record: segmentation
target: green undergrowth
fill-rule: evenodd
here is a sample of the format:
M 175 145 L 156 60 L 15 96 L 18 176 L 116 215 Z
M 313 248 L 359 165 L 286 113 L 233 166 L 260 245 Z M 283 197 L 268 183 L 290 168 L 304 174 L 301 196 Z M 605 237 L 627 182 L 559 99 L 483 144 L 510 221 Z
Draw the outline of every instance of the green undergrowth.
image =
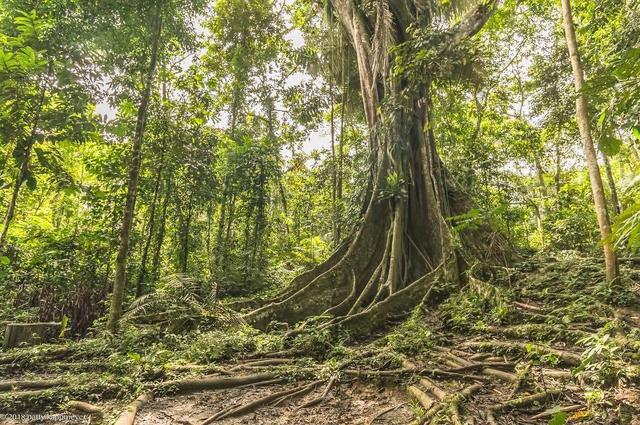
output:
M 614 285 L 604 285 L 600 263 L 567 254 L 562 258 L 536 259 L 523 263 L 494 279 L 481 280 L 473 278 L 460 290 L 452 292 L 438 307 L 417 307 L 404 321 L 368 339 L 365 344 L 354 344 L 353 338 L 323 329 L 315 317 L 296 330 L 295 336 L 287 336 L 287 329 L 265 333 L 244 325 L 231 324 L 213 329 L 208 327 L 179 332 L 168 332 L 166 327 L 124 324 L 117 336 L 95 331 L 94 337 L 82 340 L 14 349 L 0 353 L 0 373 L 10 376 L 38 377 L 44 373 L 76 383 L 57 391 L 38 391 L 27 397 L 6 394 L 0 397 L 0 408 L 9 411 L 58 406 L 73 398 L 99 402 L 103 398 L 130 400 L 154 383 L 183 376 L 185 372 L 176 372 L 176 365 L 196 364 L 214 366 L 236 361 L 250 355 L 257 357 L 262 353 L 284 352 L 297 360 L 294 366 L 279 367 L 281 375 L 292 379 L 329 377 L 346 368 L 377 370 L 402 368 L 404 358 L 417 360 L 430 358 L 436 346 L 447 345 L 472 337 L 487 340 L 514 340 L 523 343 L 522 347 L 499 349 L 493 352 L 523 359 L 521 367 L 559 366 L 559 356 L 539 350 L 539 345 L 550 345 L 582 353 L 580 364 L 572 370 L 575 378 L 586 389 L 585 396 L 592 404 L 605 403 L 612 387 L 639 383 L 640 374 L 640 330 L 614 317 L 616 309 L 636 302 L 632 281 L 628 278 Z M 526 303 L 540 310 L 518 309 L 513 302 Z M 204 373 L 195 369 L 189 375 Z
M 436 337 L 424 318 L 421 310 L 417 308 L 412 313 L 409 318 L 386 335 L 386 340 L 387 346 L 396 352 L 402 354 L 412 357 L 418 357 L 426 354 L 431 351 L 436 342 Z

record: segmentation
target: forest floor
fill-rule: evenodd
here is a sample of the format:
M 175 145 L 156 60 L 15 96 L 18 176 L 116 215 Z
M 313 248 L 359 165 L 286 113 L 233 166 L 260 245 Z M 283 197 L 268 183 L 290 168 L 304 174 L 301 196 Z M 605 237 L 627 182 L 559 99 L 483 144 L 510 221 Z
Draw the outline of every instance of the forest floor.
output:
M 623 264 L 624 281 L 614 286 L 603 285 L 602 264 L 572 252 L 525 260 L 512 269 L 499 270 L 489 283 L 473 278 L 436 307 L 424 307 L 366 341 L 352 342 L 343 335 L 328 335 L 307 323 L 308 331 L 289 339 L 282 331 L 263 334 L 245 327 L 219 331 L 195 331 L 185 335 L 162 334 L 156 329 L 126 329 L 120 337 L 88 339 L 72 343 L 15 349 L 0 354 L 0 414 L 79 412 L 91 416 L 91 423 L 204 425 L 209 424 L 434 424 L 640 424 L 640 264 L 632 259 Z M 0 423 L 13 425 L 24 422 L 0 415 Z M 54 418 L 35 423 L 75 423 Z

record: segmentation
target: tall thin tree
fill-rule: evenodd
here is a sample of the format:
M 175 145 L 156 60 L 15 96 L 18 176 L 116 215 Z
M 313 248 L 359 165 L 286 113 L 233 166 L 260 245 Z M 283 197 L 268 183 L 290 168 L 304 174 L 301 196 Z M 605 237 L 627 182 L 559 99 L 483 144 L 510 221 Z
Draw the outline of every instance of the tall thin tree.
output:
M 573 70 L 575 87 L 577 92 L 576 103 L 576 117 L 583 144 L 583 149 L 589 171 L 592 193 L 598 222 L 603 243 L 607 281 L 614 281 L 619 276 L 617 257 L 610 240 L 611 228 L 607 210 L 603 184 L 597 160 L 597 156 L 592 137 L 588 114 L 588 104 L 584 89 L 584 70 L 579 55 L 575 32 L 570 0 L 562 0 L 562 9 L 564 28 L 567 44 Z
M 109 317 L 107 326 L 109 331 L 116 332 L 122 309 L 126 279 L 126 266 L 129 248 L 130 235 L 133 223 L 138 184 L 142 158 L 142 147 L 146 125 L 147 115 L 158 57 L 160 39 L 162 28 L 161 1 L 157 1 L 151 27 L 151 41 L 152 45 L 149 65 L 145 78 L 143 92 L 138 110 L 130 163 L 125 206 L 120 230 L 119 247 L 116 262 L 116 273 L 113 288 Z

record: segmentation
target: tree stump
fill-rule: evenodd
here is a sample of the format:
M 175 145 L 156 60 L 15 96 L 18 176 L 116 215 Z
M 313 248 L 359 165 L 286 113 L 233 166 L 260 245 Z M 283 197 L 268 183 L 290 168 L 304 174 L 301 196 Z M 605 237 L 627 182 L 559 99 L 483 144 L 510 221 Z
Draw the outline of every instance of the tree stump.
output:
M 57 322 L 39 322 L 35 323 L 10 323 L 6 324 L 4 341 L 3 345 L 3 349 L 13 348 L 23 343 L 31 345 L 53 341 L 58 337 L 61 331 L 61 323 Z

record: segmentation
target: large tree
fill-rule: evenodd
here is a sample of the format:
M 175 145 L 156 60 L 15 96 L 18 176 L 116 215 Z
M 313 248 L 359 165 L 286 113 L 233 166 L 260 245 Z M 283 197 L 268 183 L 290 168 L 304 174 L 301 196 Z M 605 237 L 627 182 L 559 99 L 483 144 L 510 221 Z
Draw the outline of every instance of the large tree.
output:
M 321 265 L 297 277 L 281 295 L 266 305 L 245 315 L 248 321 L 258 327 L 265 327 L 272 321 L 294 323 L 308 317 L 322 315 L 334 317 L 326 324 L 362 334 L 383 325 L 388 317 L 405 313 L 427 299 L 438 281 L 458 281 L 461 272 L 475 259 L 484 260 L 498 249 L 491 242 L 500 239 L 486 225 L 479 225 L 462 232 L 452 229 L 452 221 L 468 212 L 472 206 L 471 200 L 454 182 L 437 153 L 433 128 L 432 83 L 431 66 L 456 51 L 484 26 L 496 6 L 496 0 L 448 2 L 449 14 L 444 13 L 440 1 L 384 0 L 372 2 L 349 0 L 331 0 L 331 11 L 348 38 L 356 55 L 362 99 L 368 128 L 371 159 L 370 183 L 361 222 L 341 246 Z M 447 17 L 473 6 L 455 25 L 440 30 Z M 398 66 L 398 62 L 408 51 L 410 66 Z

